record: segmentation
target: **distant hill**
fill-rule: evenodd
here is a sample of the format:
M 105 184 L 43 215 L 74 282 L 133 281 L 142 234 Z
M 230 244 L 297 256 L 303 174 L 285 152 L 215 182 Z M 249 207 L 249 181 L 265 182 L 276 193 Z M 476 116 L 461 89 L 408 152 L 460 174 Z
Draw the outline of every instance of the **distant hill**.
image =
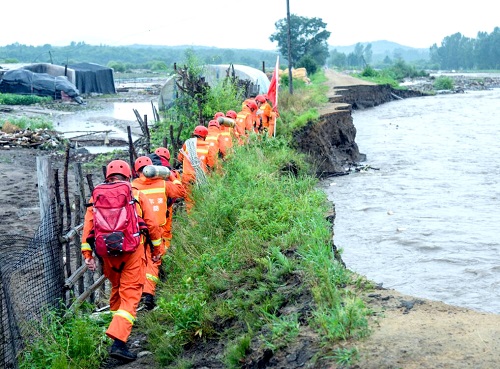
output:
M 384 40 L 378 40 L 380 41 L 364 42 L 359 43 L 364 46 L 371 44 L 373 55 L 373 61 L 382 60 L 387 56 L 391 58 L 398 56 L 407 61 L 425 60 L 429 60 L 429 48 L 415 48 Z M 329 45 L 329 51 L 337 50 L 335 51 L 346 54 L 352 53 L 354 51 L 356 44 L 346 46 L 339 46 Z

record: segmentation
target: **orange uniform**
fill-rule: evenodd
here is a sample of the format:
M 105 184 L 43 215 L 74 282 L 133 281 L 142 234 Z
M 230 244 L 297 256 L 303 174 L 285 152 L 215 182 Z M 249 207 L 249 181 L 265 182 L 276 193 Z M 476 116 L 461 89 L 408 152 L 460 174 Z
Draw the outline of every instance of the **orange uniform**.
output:
M 135 252 L 116 256 L 106 256 L 102 258 L 103 268 L 103 274 L 111 281 L 110 307 L 113 317 L 106 333 L 111 339 L 126 342 L 130 334 L 135 321 L 137 308 L 141 298 L 145 281 L 146 256 L 145 249 L 145 236 L 141 236 L 140 246 Z M 146 223 L 152 243 L 156 247 L 162 247 L 162 239 L 161 230 L 157 223 L 156 217 L 147 197 L 138 190 L 133 189 L 134 198 L 138 201 L 136 205 L 137 213 Z M 89 236 L 93 228 L 93 207 L 88 207 L 85 215 L 81 246 L 82 254 L 85 259 L 93 259 L 92 248 L 88 242 Z M 89 202 L 93 202 L 92 196 Z
M 221 136 L 221 128 L 218 122 L 213 120 L 209 122 L 208 130 L 208 134 L 204 140 L 209 143 L 209 145 L 215 148 L 211 148 L 212 152 L 217 152 L 217 156 L 219 153 L 223 157 L 226 151 L 225 141 L 223 140 L 223 136 Z
M 201 181 L 203 179 L 197 177 L 196 169 L 191 162 L 190 156 L 193 155 L 199 162 L 199 169 L 204 176 L 212 170 L 214 170 L 218 164 L 217 149 L 209 144 L 205 139 L 208 134 L 208 128 L 201 126 L 195 128 L 194 134 L 201 132 L 201 134 L 196 136 L 195 153 L 190 153 L 186 141 L 183 145 L 179 153 L 177 158 L 182 164 L 182 183 L 186 190 L 186 194 L 185 198 L 186 202 L 186 210 L 189 212 L 193 205 L 192 199 L 190 195 L 193 184 Z M 194 138 L 189 139 L 193 140 Z
M 170 247 L 172 236 L 173 207 L 174 203 L 178 198 L 185 198 L 186 194 L 186 191 L 183 185 L 182 187 L 183 195 L 175 198 L 169 198 L 167 201 L 167 220 L 164 229 L 165 229 L 164 238 L 165 246 L 166 248 Z M 170 181 L 176 184 L 180 183 L 182 185 L 181 179 L 181 175 L 176 170 L 171 170 L 172 176 L 171 174 Z
M 224 141 L 226 153 L 224 158 L 226 158 L 230 155 L 233 150 L 234 143 L 237 139 L 237 135 L 235 131 L 234 123 L 232 126 L 221 124 L 220 129 L 223 142 Z M 235 121 L 237 117 L 237 113 L 233 110 L 228 110 L 225 117 Z
M 256 104 L 257 102 L 258 108 L 257 115 L 260 121 L 262 130 L 267 130 L 269 137 L 272 137 L 274 134 L 276 118 L 277 114 L 274 112 L 272 107 L 268 100 L 266 95 L 259 95 L 255 97 Z
M 196 154 L 200 161 L 200 165 L 203 172 L 207 173 L 216 166 L 216 160 L 215 149 L 211 149 L 210 144 L 203 139 L 197 137 L 196 146 Z M 182 184 L 187 185 L 192 184 L 196 182 L 196 174 L 195 170 L 188 157 L 181 152 L 180 151 L 177 158 L 182 164 Z M 182 149 L 185 153 L 190 154 L 186 146 L 186 143 L 183 143 Z
M 246 105 L 237 115 L 235 122 L 235 128 L 237 135 L 239 144 L 242 145 L 246 143 L 250 132 L 254 132 L 256 126 L 257 118 L 254 112 Z
M 185 190 L 180 181 L 174 176 L 172 181 L 159 178 L 147 178 L 140 172 L 140 176 L 132 181 L 132 186 L 137 189 L 146 196 L 151 206 L 156 218 L 156 220 L 162 231 L 162 236 L 165 249 L 170 248 L 170 242 L 172 237 L 171 232 L 171 219 L 168 214 L 169 210 L 168 205 L 173 199 L 185 196 Z M 146 248 L 147 263 L 146 268 L 146 278 L 143 290 L 144 293 L 148 293 L 154 296 L 155 294 L 156 286 L 159 281 L 159 268 L 161 264 L 161 259 L 153 262 L 150 248 Z
M 220 133 L 219 137 L 220 147 L 224 148 L 220 150 L 222 155 L 223 159 L 226 159 L 229 154 L 231 153 L 233 146 L 233 139 L 235 139 L 234 133 L 234 129 L 232 127 L 221 125 L 220 128 Z

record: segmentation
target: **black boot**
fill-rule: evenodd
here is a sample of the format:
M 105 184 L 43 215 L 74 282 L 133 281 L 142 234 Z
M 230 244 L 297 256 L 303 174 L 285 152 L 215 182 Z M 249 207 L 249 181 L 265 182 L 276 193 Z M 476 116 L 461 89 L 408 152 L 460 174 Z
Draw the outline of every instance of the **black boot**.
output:
M 122 340 L 115 339 L 113 344 L 111 348 L 110 355 L 113 358 L 119 360 L 123 362 L 129 362 L 133 361 L 137 359 L 137 354 L 130 352 L 127 347 L 125 342 L 121 341 Z
M 146 310 L 150 311 L 156 307 L 156 305 L 155 300 L 153 295 L 148 293 L 143 293 L 143 299 Z

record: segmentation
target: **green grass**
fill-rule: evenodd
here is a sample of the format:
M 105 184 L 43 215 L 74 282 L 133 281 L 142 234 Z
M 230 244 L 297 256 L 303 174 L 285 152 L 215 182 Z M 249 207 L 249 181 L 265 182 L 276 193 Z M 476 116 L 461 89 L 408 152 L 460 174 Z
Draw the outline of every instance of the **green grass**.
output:
M 63 318 L 59 311 L 51 310 L 45 313 L 40 321 L 32 322 L 31 330 L 33 337 L 30 343 L 22 353 L 19 363 L 21 369 L 43 368 L 62 369 L 96 368 L 107 355 L 106 346 L 110 343 L 103 333 L 110 320 L 93 318 L 86 312 L 78 312 Z
M 316 188 L 317 180 L 309 174 L 312 170 L 303 157 L 286 146 L 277 144 L 277 140 L 256 140 L 246 146 L 238 148 L 235 156 L 225 164 L 223 175 L 211 177 L 207 187 L 196 190 L 193 195 L 197 205 L 189 216 L 183 213 L 177 215 L 172 249 L 165 259 L 164 267 L 168 278 L 158 291 L 159 309 L 146 317 L 148 337 L 160 365 L 169 365 L 182 350 L 182 345 L 194 342 L 201 337 L 222 339 L 232 341 L 253 331 L 270 350 L 279 350 L 297 338 L 300 317 L 296 314 L 280 315 L 279 310 L 311 289 L 315 307 L 309 322 L 327 342 L 332 343 L 354 337 L 362 337 L 368 333 L 366 317 L 369 313 L 352 291 L 343 288 L 354 281 L 353 276 L 334 259 L 330 245 L 332 235 L 325 217 L 328 207 L 325 193 Z M 304 285 L 282 293 L 277 293 L 293 276 L 300 276 Z M 231 362 L 245 350 L 237 345 L 226 352 L 226 360 Z M 300 171 L 297 177 L 283 170 L 291 157 Z M 244 331 L 229 324 L 221 332 L 220 327 L 235 319 L 245 322 Z
M 337 363 L 338 364 L 344 366 L 352 365 L 359 357 L 359 353 L 357 349 L 358 348 L 337 348 L 339 349 L 335 349 L 334 354 L 335 359 Z
M 50 97 L 43 97 L 35 95 L 25 95 L 5 93 L 0 93 L 0 104 L 5 105 L 30 105 L 50 102 L 54 100 Z
M 0 120 L 0 128 L 4 126 L 8 121 L 12 125 L 17 127 L 22 130 L 27 129 L 35 130 L 38 129 L 46 129 L 53 130 L 53 122 L 49 120 L 43 118 L 13 117 L 8 117 Z

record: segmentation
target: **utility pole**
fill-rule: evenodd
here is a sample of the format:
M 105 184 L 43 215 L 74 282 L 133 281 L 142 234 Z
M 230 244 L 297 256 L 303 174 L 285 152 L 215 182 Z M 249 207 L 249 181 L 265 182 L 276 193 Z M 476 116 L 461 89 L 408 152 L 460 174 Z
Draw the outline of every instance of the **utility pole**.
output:
M 293 95 L 293 80 L 292 71 L 291 50 L 291 34 L 290 19 L 289 0 L 286 1 L 287 5 L 287 24 L 288 52 L 288 64 L 289 84 L 289 91 L 290 95 Z

